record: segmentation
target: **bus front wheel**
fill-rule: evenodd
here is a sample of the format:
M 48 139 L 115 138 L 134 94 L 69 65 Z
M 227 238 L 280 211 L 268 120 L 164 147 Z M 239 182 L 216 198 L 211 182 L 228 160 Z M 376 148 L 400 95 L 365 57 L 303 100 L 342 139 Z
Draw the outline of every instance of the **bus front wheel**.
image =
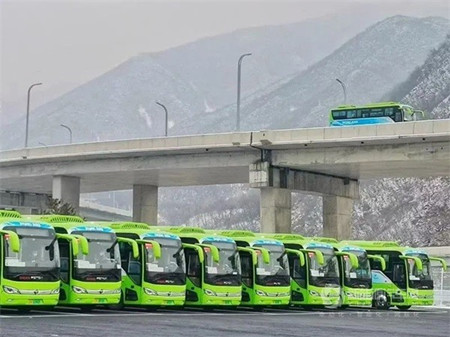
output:
M 383 291 L 378 291 L 374 294 L 373 301 L 373 306 L 377 309 L 385 310 L 389 309 L 390 305 L 389 301 L 389 297 L 387 293 Z
M 407 306 L 399 306 L 398 304 L 397 308 L 402 311 L 406 311 L 410 309 L 411 307 L 411 305 Z

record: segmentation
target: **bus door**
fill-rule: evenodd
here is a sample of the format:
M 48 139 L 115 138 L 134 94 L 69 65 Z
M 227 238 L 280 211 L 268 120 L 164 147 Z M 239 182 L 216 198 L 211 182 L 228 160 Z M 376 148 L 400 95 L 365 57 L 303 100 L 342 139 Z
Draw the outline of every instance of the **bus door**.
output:
M 186 265 L 186 302 L 191 302 L 195 304 L 199 303 L 202 294 L 203 276 L 203 268 L 202 268 L 204 260 L 203 248 L 199 246 L 193 244 L 189 244 L 183 243 Z
M 255 271 L 255 267 L 257 263 L 257 259 L 256 252 L 252 249 L 248 248 L 238 247 L 239 254 L 241 263 L 241 269 L 242 291 L 242 295 L 241 300 L 244 304 L 251 302 L 251 295 L 254 290 L 255 277 L 254 276 Z

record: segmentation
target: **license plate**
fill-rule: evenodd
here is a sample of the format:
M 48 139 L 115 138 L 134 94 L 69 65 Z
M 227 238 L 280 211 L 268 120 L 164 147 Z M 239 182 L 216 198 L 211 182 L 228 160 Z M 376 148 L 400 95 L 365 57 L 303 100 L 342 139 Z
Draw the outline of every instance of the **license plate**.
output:
M 232 301 L 230 300 L 224 300 L 224 304 L 229 305 L 233 304 L 232 303 Z
M 173 305 L 174 303 L 174 301 L 172 300 L 168 300 L 163 302 L 167 305 Z
M 32 299 L 34 300 L 29 300 L 29 304 L 38 305 L 38 304 L 42 304 L 43 302 L 43 300 L 41 299 Z
M 107 303 L 107 299 L 103 298 L 98 298 L 100 299 L 94 299 L 94 303 Z
M 283 302 L 280 300 L 275 300 L 274 304 L 275 303 L 276 304 L 280 304 Z

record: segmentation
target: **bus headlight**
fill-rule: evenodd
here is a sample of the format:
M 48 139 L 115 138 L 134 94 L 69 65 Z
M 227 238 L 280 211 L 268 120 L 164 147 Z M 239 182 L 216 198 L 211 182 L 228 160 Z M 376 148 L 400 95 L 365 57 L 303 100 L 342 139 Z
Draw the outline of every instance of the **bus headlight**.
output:
M 315 296 L 319 296 L 321 295 L 317 292 L 313 290 L 310 290 L 309 293 L 310 295 Z
M 87 292 L 87 290 L 81 287 L 76 286 L 72 286 L 72 289 L 75 293 L 80 294 L 86 294 Z
M 116 288 L 118 289 L 112 290 L 113 295 L 114 294 L 120 294 L 121 292 L 121 288 Z
M 10 294 L 20 294 L 20 291 L 18 289 L 11 287 L 7 286 L 3 286 L 3 289 L 5 293 Z
M 258 289 L 257 291 L 256 289 L 256 294 L 259 296 L 267 296 L 267 293 L 263 291 Z
M 51 290 L 50 294 L 59 294 L 60 290 L 60 288 L 56 288 L 56 289 Z
M 356 297 L 353 293 L 349 292 L 346 293 L 347 296 L 352 298 Z
M 217 296 L 217 294 L 213 291 L 209 289 L 205 289 L 204 292 L 206 295 L 211 296 Z
M 155 291 L 149 288 L 144 288 L 144 292 L 148 295 L 152 295 L 155 296 L 159 294 Z

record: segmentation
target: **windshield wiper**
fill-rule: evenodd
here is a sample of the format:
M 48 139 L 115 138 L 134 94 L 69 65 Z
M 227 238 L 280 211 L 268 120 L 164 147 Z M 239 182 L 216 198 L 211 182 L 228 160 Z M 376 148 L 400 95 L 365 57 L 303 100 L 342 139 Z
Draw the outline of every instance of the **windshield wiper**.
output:
M 110 253 L 111 258 L 115 257 L 114 256 L 114 250 L 113 252 L 114 247 L 118 244 L 118 240 L 115 240 L 112 245 L 108 248 L 106 250 L 107 253 Z
M 179 255 L 183 249 L 183 246 L 180 246 L 178 250 L 174 253 L 172 257 L 176 258 L 178 255 L 179 257 Z
M 48 251 L 54 244 L 57 240 L 57 239 L 56 235 L 51 242 L 50 241 L 49 245 L 45 246 L 45 250 Z
M 281 262 L 281 261 L 283 258 L 287 253 L 286 249 L 276 260 L 277 262 Z

